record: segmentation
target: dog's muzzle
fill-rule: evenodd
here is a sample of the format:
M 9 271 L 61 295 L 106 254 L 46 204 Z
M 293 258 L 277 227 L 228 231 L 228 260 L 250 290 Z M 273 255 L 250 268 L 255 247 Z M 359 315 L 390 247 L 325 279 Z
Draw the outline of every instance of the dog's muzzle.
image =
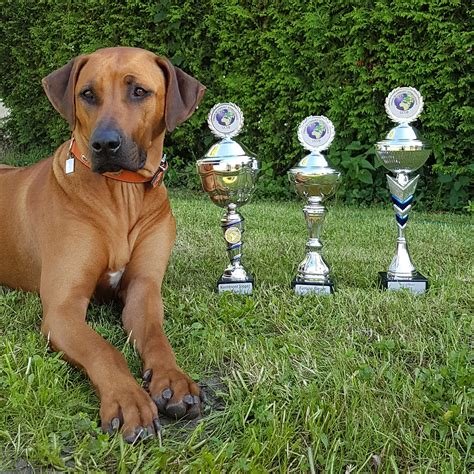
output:
M 146 160 L 146 153 L 137 146 L 133 140 L 124 138 L 117 128 L 109 127 L 97 127 L 94 131 L 90 139 L 90 146 L 92 158 L 92 171 L 102 174 L 108 172 L 117 172 L 123 169 L 131 171 L 136 171 L 144 167 Z

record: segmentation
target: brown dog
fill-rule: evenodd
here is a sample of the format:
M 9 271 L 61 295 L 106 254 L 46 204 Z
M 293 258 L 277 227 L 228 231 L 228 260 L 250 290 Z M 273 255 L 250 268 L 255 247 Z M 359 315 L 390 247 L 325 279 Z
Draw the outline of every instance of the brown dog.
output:
M 40 293 L 43 309 L 42 331 L 56 351 L 63 351 L 65 359 L 86 371 L 101 399 L 100 415 L 103 429 L 110 432 L 120 427 L 127 442 L 154 435 L 158 427 L 158 411 L 176 417 L 195 417 L 201 412 L 200 388 L 177 366 L 172 349 L 163 331 L 162 281 L 175 238 L 175 225 L 165 187 L 159 184 L 164 135 L 193 114 L 204 93 L 204 86 L 162 58 L 144 50 L 133 48 L 109 48 L 76 58 L 44 79 L 43 84 L 49 100 L 71 126 L 74 139 L 61 145 L 52 157 L 27 168 L 0 167 L 0 284 Z M 124 326 L 141 355 L 148 394 L 137 382 L 130 373 L 123 355 L 89 327 L 85 321 L 89 301 L 94 296 L 119 296 L 124 306 L 122 317 Z

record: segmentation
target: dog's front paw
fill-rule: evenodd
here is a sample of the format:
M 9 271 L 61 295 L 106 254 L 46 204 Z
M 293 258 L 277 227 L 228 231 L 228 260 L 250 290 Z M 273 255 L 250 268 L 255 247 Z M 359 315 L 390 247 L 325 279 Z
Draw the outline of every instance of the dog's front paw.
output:
M 131 380 L 126 383 L 114 386 L 112 390 L 105 391 L 101 391 L 101 404 L 100 413 L 102 430 L 111 434 L 121 428 L 122 434 L 126 442 L 133 443 L 139 440 L 156 437 L 160 429 L 157 408 L 144 389 L 137 384 L 135 380 Z
M 176 419 L 184 418 L 193 419 L 197 417 L 201 414 L 201 407 L 204 400 L 204 394 L 196 383 L 189 378 L 184 372 L 177 368 L 167 370 L 153 371 L 153 369 L 146 369 L 143 375 L 144 386 L 157 406 L 160 413 Z

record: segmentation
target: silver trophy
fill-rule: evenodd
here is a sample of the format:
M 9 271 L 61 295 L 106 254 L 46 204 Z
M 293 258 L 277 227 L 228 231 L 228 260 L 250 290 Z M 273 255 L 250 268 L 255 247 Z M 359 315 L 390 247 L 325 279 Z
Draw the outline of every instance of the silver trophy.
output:
M 406 288 L 415 293 L 424 293 L 428 287 L 428 281 L 424 276 L 417 272 L 411 260 L 405 236 L 405 231 L 417 184 L 420 175 L 410 178 L 409 174 L 420 168 L 427 160 L 431 152 L 431 147 L 426 141 L 422 141 L 418 131 L 409 124 L 421 114 L 423 107 L 423 98 L 417 90 L 411 87 L 401 87 L 393 90 L 386 99 L 385 106 L 388 116 L 398 125 L 389 132 L 385 140 L 376 143 L 375 147 L 376 153 L 386 168 L 395 174 L 395 179 L 387 174 L 387 179 L 398 229 L 396 252 L 389 267 L 387 272 L 380 272 L 379 276 L 382 287 L 391 290 Z
M 306 245 L 307 255 L 299 265 L 296 277 L 292 282 L 292 286 L 296 294 L 306 294 L 310 293 L 329 294 L 334 291 L 334 284 L 330 278 L 330 271 L 321 254 L 322 246 L 320 239 L 321 228 L 325 217 L 326 209 L 321 203 L 334 193 L 340 180 L 340 173 L 330 167 L 321 152 L 329 147 L 335 136 L 335 130 L 331 121 L 323 116 L 308 116 L 300 125 L 298 131 L 298 138 L 305 149 L 311 152 L 301 160 L 296 167 L 289 170 L 288 174 L 290 181 L 294 186 L 298 195 L 308 201 L 303 210 L 309 234 L 309 239 Z
M 211 147 L 203 158 L 197 161 L 197 170 L 200 176 L 204 191 L 208 193 L 212 201 L 220 207 L 225 208 L 225 212 L 221 220 L 221 225 L 227 246 L 227 251 L 230 263 L 218 281 L 217 286 L 218 292 L 229 291 L 240 294 L 252 294 L 254 283 L 253 277 L 248 273 L 241 263 L 242 251 L 242 236 L 244 232 L 244 219 L 237 211 L 237 206 L 242 206 L 248 202 L 255 188 L 255 182 L 258 169 L 258 162 L 255 156 L 243 146 L 231 139 L 240 132 L 243 126 L 243 115 L 239 107 L 232 103 L 221 103 L 214 106 L 209 113 L 208 120 L 209 127 L 215 136 L 222 139 Z

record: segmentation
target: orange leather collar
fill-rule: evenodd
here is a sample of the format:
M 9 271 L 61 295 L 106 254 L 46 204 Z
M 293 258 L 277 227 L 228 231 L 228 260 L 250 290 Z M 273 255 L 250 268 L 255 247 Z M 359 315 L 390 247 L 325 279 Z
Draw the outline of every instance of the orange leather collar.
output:
M 152 186 L 154 188 L 162 184 L 165 172 L 168 168 L 168 163 L 166 159 L 166 155 L 163 155 L 160 165 L 156 173 L 151 178 L 147 178 L 135 172 L 127 170 L 122 170 L 116 173 L 104 173 L 102 174 L 108 178 L 129 183 L 145 183 L 149 182 Z M 74 158 L 90 169 L 91 167 L 90 163 L 86 157 L 81 153 L 76 141 L 72 136 L 70 143 L 68 154 L 69 156 Z

